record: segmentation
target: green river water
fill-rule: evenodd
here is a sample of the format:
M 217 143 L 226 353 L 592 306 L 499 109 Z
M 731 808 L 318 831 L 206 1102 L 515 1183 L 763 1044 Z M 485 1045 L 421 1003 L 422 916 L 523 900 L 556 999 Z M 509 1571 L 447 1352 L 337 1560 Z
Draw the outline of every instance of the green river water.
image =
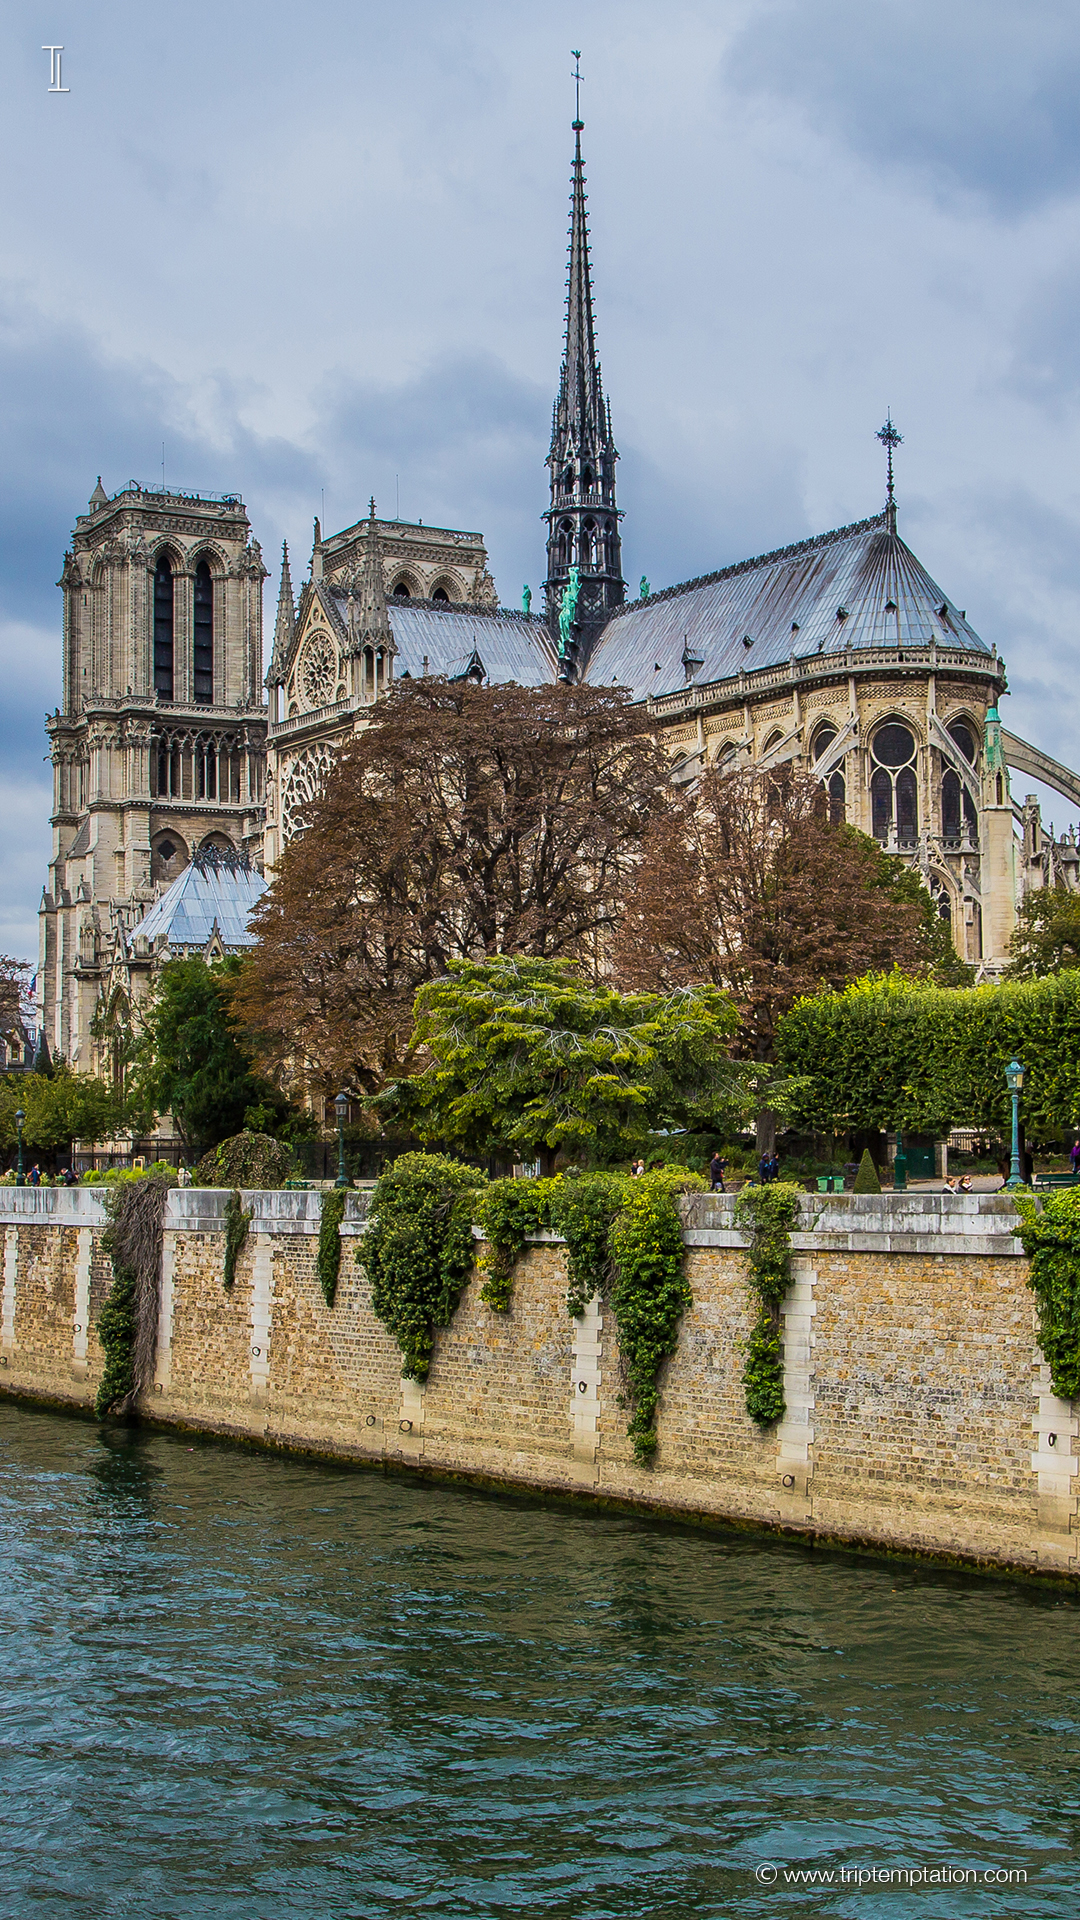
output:
M 1080 1913 L 1076 1850 L 1080 1804 L 1080 1607 L 1050 1589 L 781 1544 L 305 1462 L 154 1432 L 115 1430 L 6 1404 L 0 1416 L 0 1912 L 36 1920 L 451 1920 L 727 1916 L 1069 1916 Z M 925 1874 L 922 1885 L 881 1879 L 885 1872 Z

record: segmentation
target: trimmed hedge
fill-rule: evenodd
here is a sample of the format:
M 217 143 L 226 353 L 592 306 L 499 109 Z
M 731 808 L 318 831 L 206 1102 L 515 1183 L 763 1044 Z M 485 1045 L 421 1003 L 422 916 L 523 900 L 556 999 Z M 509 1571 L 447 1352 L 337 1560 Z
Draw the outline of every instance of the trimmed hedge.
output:
M 1005 1134 L 1012 1118 L 1004 1067 L 1015 1054 L 1026 1069 L 1021 1109 L 1028 1135 L 1057 1134 L 1080 1122 L 1080 972 L 1073 971 L 1029 982 L 1012 981 L 968 989 L 939 988 L 897 975 L 867 977 L 838 992 L 828 992 L 802 1000 L 779 1022 L 777 1051 L 781 1067 L 808 1082 L 798 1104 L 796 1123 L 819 1129 L 901 1129 L 940 1135 L 961 1124 Z

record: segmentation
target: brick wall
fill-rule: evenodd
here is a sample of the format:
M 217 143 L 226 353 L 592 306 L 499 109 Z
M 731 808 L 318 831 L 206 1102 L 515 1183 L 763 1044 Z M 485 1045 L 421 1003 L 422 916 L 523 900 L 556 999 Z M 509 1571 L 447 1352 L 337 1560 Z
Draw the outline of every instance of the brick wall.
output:
M 613 1319 L 597 1302 L 576 1322 L 566 1312 L 563 1248 L 542 1235 L 518 1264 L 508 1313 L 486 1308 L 474 1273 L 449 1328 L 439 1331 L 427 1383 L 402 1381 L 398 1351 L 373 1314 L 355 1252 L 363 1227 L 363 1199 L 348 1199 L 337 1302 L 327 1308 L 315 1275 L 320 1196 L 306 1193 L 245 1195 L 255 1214 L 231 1293 L 223 1288 L 225 1193 L 184 1191 L 171 1194 L 164 1242 L 157 1364 L 146 1410 L 160 1420 L 317 1452 L 456 1473 L 512 1485 L 578 1491 L 667 1510 L 1002 1565 L 1077 1572 L 1077 1412 L 1054 1397 L 1036 1340 L 1036 1315 L 1009 1203 L 994 1196 L 869 1196 L 807 1201 L 794 1243 L 793 1284 L 784 1306 L 785 1420 L 763 1435 L 744 1411 L 741 1350 L 752 1321 L 743 1242 L 724 1197 L 696 1196 L 685 1204 L 687 1272 L 694 1298 L 660 1382 L 659 1444 L 653 1467 L 637 1468 L 625 1434 L 629 1411 Z M 0 1190 L 3 1272 L 0 1319 L 0 1389 L 83 1406 L 92 1402 L 102 1365 L 94 1327 L 111 1279 L 100 1245 L 105 1213 L 93 1190 Z

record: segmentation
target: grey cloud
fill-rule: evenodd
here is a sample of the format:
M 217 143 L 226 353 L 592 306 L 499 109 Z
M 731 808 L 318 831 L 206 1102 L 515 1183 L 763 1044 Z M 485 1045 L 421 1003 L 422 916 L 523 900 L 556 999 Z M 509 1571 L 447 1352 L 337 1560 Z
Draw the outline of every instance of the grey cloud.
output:
M 975 194 L 998 215 L 1020 215 L 1080 186 L 1080 14 L 1070 0 L 954 0 L 947 6 L 927 0 L 783 0 L 758 12 L 733 46 L 727 64 L 727 78 L 735 88 L 789 102 L 803 111 L 815 134 L 840 136 L 860 155 L 878 165 L 897 167 L 922 178 L 938 194 Z
M 1075 405 L 1080 398 L 1080 334 L 1076 323 L 1080 300 L 1080 261 L 1073 259 L 1034 291 L 1016 326 L 1007 382 L 1021 396 L 1053 411 L 1064 405 Z

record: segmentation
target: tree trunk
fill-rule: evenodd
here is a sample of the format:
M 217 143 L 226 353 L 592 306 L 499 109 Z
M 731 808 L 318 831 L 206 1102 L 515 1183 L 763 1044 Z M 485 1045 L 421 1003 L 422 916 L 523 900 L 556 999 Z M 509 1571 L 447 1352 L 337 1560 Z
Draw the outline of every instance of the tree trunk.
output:
M 756 1117 L 756 1150 L 759 1159 L 766 1154 L 770 1155 L 775 1151 L 776 1135 L 776 1114 L 767 1108 L 760 1110 Z

